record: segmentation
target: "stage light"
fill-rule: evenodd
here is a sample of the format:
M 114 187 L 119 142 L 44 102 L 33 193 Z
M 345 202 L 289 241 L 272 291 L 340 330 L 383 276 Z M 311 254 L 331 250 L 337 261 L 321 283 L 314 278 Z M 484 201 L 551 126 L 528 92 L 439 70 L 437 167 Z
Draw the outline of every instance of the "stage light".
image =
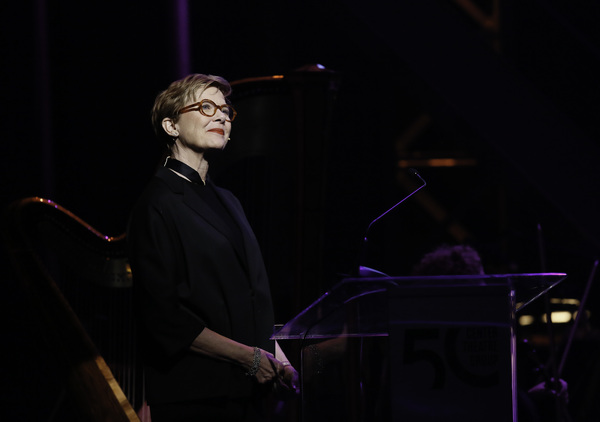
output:
M 533 324 L 535 320 L 533 316 L 531 315 L 522 315 L 518 318 L 518 322 L 520 326 L 527 326 Z
M 572 312 L 566 311 L 555 311 L 551 313 L 552 323 L 566 323 L 572 320 L 573 316 Z M 547 314 L 542 314 L 541 319 L 543 323 L 547 323 Z

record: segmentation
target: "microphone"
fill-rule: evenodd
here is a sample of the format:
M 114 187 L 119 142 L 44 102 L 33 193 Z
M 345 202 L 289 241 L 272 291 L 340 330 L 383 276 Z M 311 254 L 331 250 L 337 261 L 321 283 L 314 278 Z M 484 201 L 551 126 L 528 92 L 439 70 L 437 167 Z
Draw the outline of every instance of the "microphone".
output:
M 368 234 L 372 226 L 383 217 L 389 213 L 413 195 L 426 186 L 426 182 L 421 176 L 414 168 L 410 168 L 409 172 L 420 179 L 421 185 L 414 190 L 406 196 L 393 206 L 373 220 L 368 226 L 365 232 L 363 240 L 361 244 L 361 262 L 364 261 L 365 254 L 366 248 L 368 241 Z M 359 275 L 366 275 L 373 272 L 379 275 L 383 274 L 375 270 L 359 265 Z

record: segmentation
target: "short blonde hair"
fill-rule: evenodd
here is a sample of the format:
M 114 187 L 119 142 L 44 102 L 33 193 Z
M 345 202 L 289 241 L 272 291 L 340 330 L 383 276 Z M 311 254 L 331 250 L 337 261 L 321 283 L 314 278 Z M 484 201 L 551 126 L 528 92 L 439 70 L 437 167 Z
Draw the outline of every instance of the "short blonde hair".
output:
M 197 92 L 201 92 L 210 87 L 215 87 L 221 91 L 226 98 L 231 94 L 231 87 L 228 81 L 219 76 L 200 74 L 191 74 L 182 79 L 172 82 L 167 89 L 161 92 L 156 98 L 151 113 L 152 123 L 155 133 L 159 140 L 163 141 L 169 146 L 173 145 L 174 139 L 165 132 L 162 125 L 162 121 L 166 118 L 170 118 L 176 123 L 179 117 L 179 110 L 184 107 L 186 103 L 193 99 Z

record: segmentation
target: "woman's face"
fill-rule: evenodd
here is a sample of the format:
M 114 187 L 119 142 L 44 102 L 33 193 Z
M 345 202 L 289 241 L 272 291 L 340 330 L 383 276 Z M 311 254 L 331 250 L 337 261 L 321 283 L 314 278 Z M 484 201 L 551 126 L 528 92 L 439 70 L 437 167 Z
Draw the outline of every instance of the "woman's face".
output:
M 207 117 L 196 110 L 180 114 L 179 118 L 175 126 L 178 132 L 178 141 L 181 147 L 201 153 L 210 149 L 223 149 L 227 143 L 231 129 L 231 123 L 226 120 L 229 117 L 222 111 L 218 109 L 213 117 Z M 196 103 L 204 99 L 208 99 L 212 101 L 217 105 L 221 105 L 226 104 L 224 96 L 218 88 L 214 87 L 210 87 L 205 90 L 191 102 L 185 105 Z

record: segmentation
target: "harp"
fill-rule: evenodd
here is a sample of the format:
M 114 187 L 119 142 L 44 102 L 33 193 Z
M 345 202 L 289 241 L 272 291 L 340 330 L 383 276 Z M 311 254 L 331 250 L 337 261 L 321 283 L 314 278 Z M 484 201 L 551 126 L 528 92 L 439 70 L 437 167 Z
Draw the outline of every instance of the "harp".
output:
M 79 419 L 92 421 L 141 421 L 136 412 L 143 404 L 143 375 L 136 358 L 134 321 L 131 303 L 131 277 L 126 253 L 125 236 L 111 237 L 103 235 L 72 213 L 50 200 L 34 197 L 13 202 L 6 210 L 4 233 L 6 246 L 17 276 L 22 281 L 33 312 L 45 339 L 44 343 L 58 368 L 62 379 L 58 381 L 63 391 L 56 401 L 67 401 Z

